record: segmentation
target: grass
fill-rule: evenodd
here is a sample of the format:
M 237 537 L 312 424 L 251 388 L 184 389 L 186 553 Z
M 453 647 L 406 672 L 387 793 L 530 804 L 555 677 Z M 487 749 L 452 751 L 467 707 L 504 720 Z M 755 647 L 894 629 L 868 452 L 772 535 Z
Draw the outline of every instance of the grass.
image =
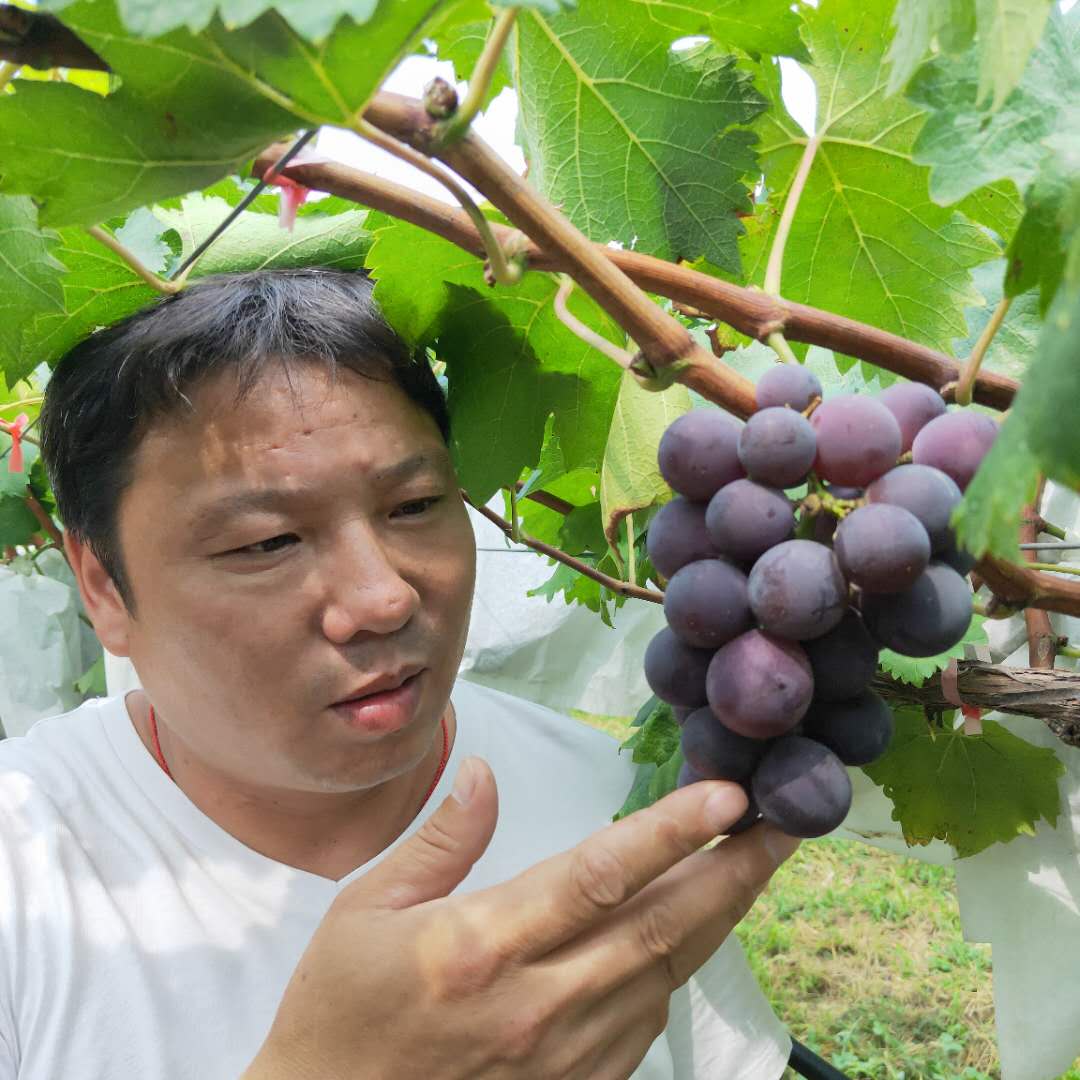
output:
M 780 870 L 736 931 L 755 975 L 776 1012 L 794 1036 L 854 1080 L 1000 1080 L 994 1024 L 990 946 L 965 942 L 961 934 L 953 870 L 893 855 L 856 842 L 827 838 L 806 842 Z M 573 714 L 619 739 L 626 735 L 626 719 Z M 1072 1068 L 1056 1080 L 1080 1080 L 1080 1058 Z M 783 1080 L 798 1080 L 789 1068 Z

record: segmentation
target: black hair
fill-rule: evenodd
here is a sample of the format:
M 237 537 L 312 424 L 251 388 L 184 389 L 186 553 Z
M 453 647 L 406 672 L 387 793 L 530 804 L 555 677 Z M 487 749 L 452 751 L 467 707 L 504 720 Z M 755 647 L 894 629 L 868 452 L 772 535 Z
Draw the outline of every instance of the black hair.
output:
M 365 377 L 392 382 L 434 419 L 447 445 L 451 440 L 446 398 L 422 348 L 412 352 L 387 323 L 372 295 L 373 284 L 365 272 L 303 268 L 243 272 L 209 276 L 80 341 L 58 362 L 47 384 L 40 419 L 42 456 L 63 526 L 95 553 L 133 616 L 135 603 L 118 537 L 118 506 L 134 475 L 135 452 L 154 421 L 193 407 L 187 395 L 202 380 L 234 372 L 237 405 L 271 372 L 300 363 L 322 364 L 334 382 L 339 366 Z

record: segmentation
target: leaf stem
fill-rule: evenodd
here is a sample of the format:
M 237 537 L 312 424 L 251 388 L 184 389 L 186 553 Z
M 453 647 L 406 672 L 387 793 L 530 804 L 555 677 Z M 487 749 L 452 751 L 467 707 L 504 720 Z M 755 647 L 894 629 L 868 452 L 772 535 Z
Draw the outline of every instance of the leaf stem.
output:
M 560 274 L 561 283 L 554 299 L 554 309 L 559 320 L 576 336 L 614 361 L 622 367 L 629 370 L 635 359 L 635 355 L 619 347 L 580 322 L 568 309 L 567 300 L 575 285 L 574 279 L 567 274 Z
M 143 264 L 140 259 L 112 234 L 99 226 L 95 225 L 86 227 L 87 233 L 121 258 L 135 274 L 154 289 L 166 295 L 173 295 L 183 288 L 187 277 L 186 273 L 180 278 L 169 280 L 161 277 Z
M 1059 540 L 1063 541 L 1067 539 L 1066 533 L 1064 529 L 1051 523 L 1040 517 L 1038 523 L 1038 532 L 1052 536 Z
M 764 279 L 764 290 L 766 294 L 777 297 L 781 296 L 781 279 L 783 256 L 798 205 L 804 190 L 808 176 L 820 142 L 820 137 L 815 135 L 808 140 L 787 198 L 772 245 Z
M 1080 648 L 1075 647 L 1068 645 L 1063 645 L 1058 647 L 1057 651 L 1060 656 L 1076 659 L 1080 659 Z
M 520 251 L 512 253 L 511 262 L 507 262 L 506 254 L 491 230 L 491 224 L 464 188 L 451 173 L 412 147 L 389 135 L 362 117 L 357 117 L 353 124 L 353 130 L 380 148 L 407 162 L 439 182 L 454 196 L 480 234 L 494 280 L 502 284 L 513 285 L 519 283 L 524 270 L 524 259 Z
M 1031 569 L 1080 576 L 1080 567 L 1051 563 L 1030 562 L 1026 565 Z
M 472 72 L 465 99 L 453 115 L 443 122 L 436 137 L 437 145 L 444 146 L 460 139 L 480 110 L 488 90 L 519 11 L 519 8 L 508 8 L 499 15 L 492 27 L 481 54 Z
M 599 583 L 618 595 L 642 599 L 659 604 L 663 603 L 663 593 L 624 582 L 606 575 L 580 560 L 552 546 L 521 533 L 516 541 L 567 566 L 581 574 Z M 483 516 L 496 525 L 511 539 L 515 540 L 509 523 L 485 506 L 477 506 L 462 488 L 460 492 L 465 502 Z
M 768 335 L 766 342 L 777 354 L 780 360 L 786 363 L 798 364 L 799 362 L 784 334 L 780 331 L 774 331 Z
M 1013 298 L 1006 296 L 1000 301 L 979 338 L 963 368 L 954 393 L 956 403 L 963 406 L 971 405 L 973 386 L 986 353 L 1009 310 Z
M 44 400 L 44 395 L 37 395 L 1 404 L 0 405 L 0 411 L 41 404 Z
M 9 84 L 16 75 L 22 66 L 12 62 L 2 62 L 0 65 L 0 93 L 4 92 Z

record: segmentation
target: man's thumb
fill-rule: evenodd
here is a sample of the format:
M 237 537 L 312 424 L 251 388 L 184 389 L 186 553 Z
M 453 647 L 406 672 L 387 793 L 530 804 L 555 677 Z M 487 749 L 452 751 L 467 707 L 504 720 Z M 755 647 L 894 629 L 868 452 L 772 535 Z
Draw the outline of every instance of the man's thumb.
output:
M 360 903 L 367 907 L 400 909 L 446 896 L 461 883 L 488 846 L 497 821 L 498 799 L 495 780 L 488 763 L 471 755 L 463 761 L 456 776 L 453 791 L 416 832 L 391 852 L 374 868 L 344 891 L 351 893 L 350 903 Z

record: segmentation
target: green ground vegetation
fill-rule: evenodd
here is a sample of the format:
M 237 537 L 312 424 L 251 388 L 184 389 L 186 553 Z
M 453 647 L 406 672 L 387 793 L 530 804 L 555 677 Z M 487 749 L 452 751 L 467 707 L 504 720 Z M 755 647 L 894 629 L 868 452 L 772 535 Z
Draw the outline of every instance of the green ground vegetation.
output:
M 1001 1080 L 994 1030 L 991 949 L 962 940 L 953 870 L 894 855 L 853 841 L 826 838 L 805 842 L 774 878 L 737 931 L 753 971 L 776 1012 L 794 1036 L 854 1080 Z M 573 714 L 621 740 L 628 729 L 625 718 Z M 1080 1080 L 1079 1061 L 1057 1080 Z M 798 1080 L 794 1071 L 788 1069 L 783 1080 Z

